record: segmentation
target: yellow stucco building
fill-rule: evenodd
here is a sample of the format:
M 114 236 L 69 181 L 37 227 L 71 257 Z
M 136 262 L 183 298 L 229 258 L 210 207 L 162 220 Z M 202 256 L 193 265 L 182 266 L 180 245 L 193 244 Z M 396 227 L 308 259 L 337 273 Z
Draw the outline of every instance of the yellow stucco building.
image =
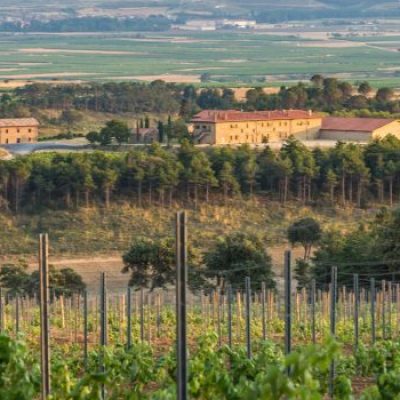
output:
M 199 144 L 224 145 L 233 144 L 255 144 L 284 141 L 291 135 L 301 140 L 323 140 L 357 142 L 367 142 L 371 140 L 384 137 L 390 134 L 400 138 L 400 120 L 376 118 L 325 117 L 312 111 L 296 110 L 285 110 L 246 112 L 231 110 L 205 110 L 192 117 L 192 132 L 195 142 Z
M 315 139 L 320 131 L 323 117 L 311 111 L 295 110 L 287 110 L 244 112 L 232 110 L 227 111 L 215 110 L 204 110 L 193 117 L 192 122 L 195 141 L 200 144 L 239 144 L 248 143 L 255 144 L 286 140 L 292 134 L 300 139 Z
M 38 136 L 39 132 L 39 123 L 36 119 L 32 118 L 19 118 L 15 119 L 0 119 L 0 144 L 10 144 L 25 143 L 29 143 L 37 141 Z
M 327 140 L 359 142 L 367 142 L 376 139 L 380 139 L 390 134 L 400 139 L 400 120 L 379 118 L 354 118 L 332 117 L 327 117 L 323 119 L 320 131 L 319 138 L 323 140 Z

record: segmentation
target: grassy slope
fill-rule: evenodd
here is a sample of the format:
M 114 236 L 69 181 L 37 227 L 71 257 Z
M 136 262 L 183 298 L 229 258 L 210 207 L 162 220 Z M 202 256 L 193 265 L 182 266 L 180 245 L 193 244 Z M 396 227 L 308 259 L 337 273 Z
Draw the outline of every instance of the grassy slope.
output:
M 114 114 L 88 111 L 83 112 L 79 112 L 81 119 L 71 125 L 63 123 L 57 121 L 62 111 L 50 110 L 40 110 L 40 114 L 36 115 L 42 123 L 40 131 L 40 136 L 49 137 L 62 133 L 70 132 L 80 134 L 85 134 L 94 130 L 99 130 L 105 125 L 107 121 L 117 118 L 127 123 L 130 128 L 134 128 L 136 125 L 136 120 L 133 115 Z M 160 119 L 160 115 L 154 116 L 154 120 Z M 139 118 L 143 116 L 138 116 Z
M 0 215 L 0 223 L 2 227 L 0 234 L 0 254 L 4 256 L 15 255 L 34 255 L 36 251 L 36 240 L 39 232 L 48 232 L 50 236 L 51 253 L 55 255 L 98 255 L 127 249 L 133 237 L 140 235 L 156 237 L 155 236 L 173 235 L 173 220 L 175 209 L 160 208 L 140 209 L 128 204 L 118 204 L 107 210 L 99 208 L 83 209 L 76 211 L 47 211 L 39 215 L 22 215 L 18 217 L 7 215 Z M 333 226 L 345 230 L 351 229 L 371 214 L 362 211 L 340 210 L 315 211 L 297 206 L 282 208 L 277 203 L 261 204 L 256 201 L 238 201 L 226 207 L 218 206 L 203 206 L 196 211 L 190 210 L 190 238 L 195 248 L 206 249 L 219 237 L 229 232 L 236 231 L 251 232 L 261 236 L 268 247 L 285 244 L 287 227 L 295 220 L 303 216 L 313 216 L 319 220 L 325 229 Z

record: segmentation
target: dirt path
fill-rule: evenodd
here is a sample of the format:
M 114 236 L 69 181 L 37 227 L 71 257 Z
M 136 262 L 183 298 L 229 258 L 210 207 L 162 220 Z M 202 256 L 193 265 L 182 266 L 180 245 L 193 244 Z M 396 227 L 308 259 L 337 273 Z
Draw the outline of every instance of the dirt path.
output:
M 120 253 L 116 253 L 112 254 L 108 253 L 107 255 L 84 256 L 78 257 L 63 257 L 57 256 L 49 258 L 49 263 L 59 269 L 68 267 L 72 268 L 82 276 L 87 285 L 89 290 L 97 290 L 99 286 L 100 276 L 102 272 L 106 272 L 107 282 L 107 286 L 114 291 L 125 291 L 129 280 L 129 274 L 125 274 L 121 273 L 123 266 Z M 283 245 L 269 249 L 269 254 L 271 255 L 275 273 L 278 281 L 282 280 L 281 279 L 283 268 L 283 257 L 284 251 L 288 248 Z M 28 260 L 28 266 L 30 271 L 37 269 L 37 261 L 33 259 Z M 293 260 L 302 256 L 303 251 L 300 247 L 293 250 Z

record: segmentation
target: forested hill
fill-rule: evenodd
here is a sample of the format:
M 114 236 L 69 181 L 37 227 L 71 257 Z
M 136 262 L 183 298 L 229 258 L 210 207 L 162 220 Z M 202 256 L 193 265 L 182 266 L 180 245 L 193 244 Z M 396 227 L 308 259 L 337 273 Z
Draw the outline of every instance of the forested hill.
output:
M 171 21 L 184 21 L 188 19 L 209 18 L 253 18 L 260 22 L 283 22 L 293 20 L 307 20 L 325 18 L 362 18 L 395 17 L 400 15 L 400 8 L 398 2 L 393 0 L 382 0 L 378 2 L 370 0 L 310 0 L 306 1 L 294 0 L 284 0 L 277 2 L 266 0 L 250 0 L 246 2 L 239 0 L 225 0 L 216 6 L 215 0 L 205 0 L 201 2 L 193 0 L 151 0 L 144 2 L 140 0 L 111 0 L 106 3 L 101 0 L 95 0 L 88 2 L 81 0 L 73 0 L 68 2 L 68 6 L 52 0 L 45 4 L 38 0 L 29 1 L 25 0 L 14 1 L 5 0 L 0 3 L 0 15 L 12 14 L 16 17 L 20 16 L 19 10 L 29 17 L 31 8 L 35 7 L 36 13 L 47 15 L 51 12 L 59 15 L 48 25 L 44 26 L 45 30 L 64 31 L 72 18 L 80 26 L 84 16 L 92 20 L 94 16 L 111 17 L 116 15 L 120 17 L 124 15 L 130 18 L 134 16 L 125 14 L 126 9 L 140 9 L 145 10 L 144 14 L 138 13 L 135 17 L 154 16 L 163 15 Z M 142 21 L 139 26 L 136 20 L 135 25 L 137 30 L 157 30 L 165 25 L 157 24 L 157 29 Z M 105 30 L 116 30 L 118 23 L 118 18 L 113 18 L 117 23 L 110 28 L 111 22 L 103 23 Z M 93 30 L 93 23 L 99 24 L 99 21 L 86 21 Z M 88 7 L 94 7 L 95 12 L 92 16 L 88 11 Z M 34 24 L 48 24 L 40 18 Z M 133 30 L 132 24 L 128 24 L 128 30 Z M 109 14 L 103 10 L 113 10 Z M 141 29 L 142 24 L 145 29 Z M 100 14 L 96 13 L 100 10 Z
M 397 2 L 389 0 L 383 0 L 379 2 L 368 0 L 361 1 L 353 0 L 322 0 L 318 1 L 303 2 L 291 1 L 285 1 L 277 3 L 269 9 L 263 7 L 251 6 L 252 14 L 259 22 L 280 22 L 294 20 L 308 20 L 326 18 L 362 18 L 395 17 L 400 15 L 400 8 Z

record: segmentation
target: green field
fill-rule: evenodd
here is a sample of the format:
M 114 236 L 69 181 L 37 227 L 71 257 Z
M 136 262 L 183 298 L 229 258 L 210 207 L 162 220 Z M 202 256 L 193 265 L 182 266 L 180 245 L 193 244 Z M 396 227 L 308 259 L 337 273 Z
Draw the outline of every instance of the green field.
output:
M 66 34 L 61 35 L 51 34 L 0 34 L 0 79 L 27 80 L 31 79 L 88 80 L 104 81 L 108 80 L 155 79 L 160 75 L 166 74 L 177 75 L 171 78 L 197 81 L 201 73 L 210 72 L 212 81 L 252 83 L 265 79 L 267 83 L 275 84 L 285 81 L 294 81 L 307 78 L 314 73 L 336 74 L 340 77 L 353 80 L 366 78 L 393 86 L 400 85 L 399 67 L 400 53 L 396 52 L 400 45 L 399 36 L 393 37 L 391 43 L 386 36 L 383 41 L 379 37 L 357 38 L 344 41 L 320 40 L 313 40 L 292 36 L 272 36 L 264 33 L 250 32 L 209 32 L 195 33 L 191 32 L 169 33 L 137 35 L 133 33 L 97 34 L 82 35 Z

